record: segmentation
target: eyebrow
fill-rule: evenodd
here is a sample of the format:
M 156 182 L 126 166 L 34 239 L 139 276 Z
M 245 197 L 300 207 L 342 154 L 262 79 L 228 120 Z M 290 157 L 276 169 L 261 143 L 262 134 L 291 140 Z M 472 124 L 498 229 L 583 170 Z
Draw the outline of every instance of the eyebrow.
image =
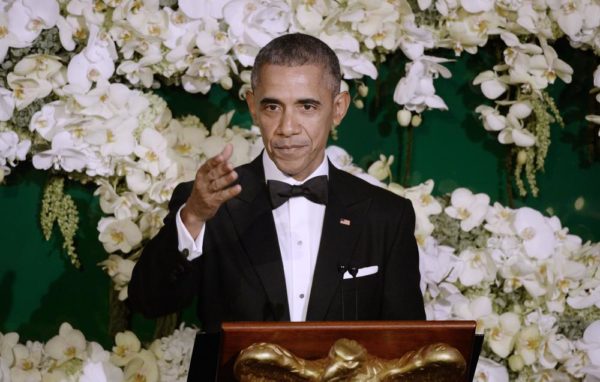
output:
M 302 104 L 300 105 L 308 104 L 321 105 L 321 102 L 315 99 L 309 98 L 302 98 L 304 99 L 300 99 L 295 102 L 297 104 Z M 260 103 L 261 105 L 270 104 L 281 104 L 283 103 L 279 100 L 274 98 L 267 98 L 269 97 L 261 99 Z

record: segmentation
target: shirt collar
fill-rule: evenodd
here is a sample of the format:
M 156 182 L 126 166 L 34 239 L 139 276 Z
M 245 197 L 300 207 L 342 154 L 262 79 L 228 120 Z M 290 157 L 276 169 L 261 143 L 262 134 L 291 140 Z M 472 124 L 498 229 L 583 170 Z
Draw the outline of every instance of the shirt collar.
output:
M 272 180 L 276 180 L 284 182 L 289 184 L 294 185 L 300 184 L 314 177 L 323 175 L 328 176 L 329 168 L 326 153 L 324 156 L 322 163 L 316 168 L 314 172 L 310 174 L 307 178 L 302 181 L 299 181 L 288 175 L 282 172 L 277 168 L 275 164 L 268 155 L 265 150 L 263 150 L 262 157 L 263 166 L 265 175 L 265 181 Z

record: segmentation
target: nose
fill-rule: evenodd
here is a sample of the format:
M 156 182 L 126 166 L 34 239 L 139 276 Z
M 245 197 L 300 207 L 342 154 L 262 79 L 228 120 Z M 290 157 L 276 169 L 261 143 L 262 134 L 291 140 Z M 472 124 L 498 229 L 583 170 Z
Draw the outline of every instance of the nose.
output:
M 293 112 L 294 110 L 286 109 L 281 118 L 279 129 L 278 129 L 280 134 L 287 137 L 293 135 L 298 134 L 299 130 L 300 130 Z

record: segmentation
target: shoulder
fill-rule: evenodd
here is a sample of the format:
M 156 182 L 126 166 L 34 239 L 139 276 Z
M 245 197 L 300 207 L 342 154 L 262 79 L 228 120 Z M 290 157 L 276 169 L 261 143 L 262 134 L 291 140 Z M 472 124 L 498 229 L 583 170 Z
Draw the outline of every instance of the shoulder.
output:
M 386 208 L 391 208 L 395 210 L 399 208 L 403 209 L 410 206 L 412 210 L 412 204 L 409 200 L 386 189 L 372 184 L 354 175 L 339 169 L 332 165 L 330 167 L 330 173 L 332 175 L 332 180 L 336 182 L 335 188 L 341 193 L 347 193 L 353 195 L 357 198 L 371 198 L 371 206 Z

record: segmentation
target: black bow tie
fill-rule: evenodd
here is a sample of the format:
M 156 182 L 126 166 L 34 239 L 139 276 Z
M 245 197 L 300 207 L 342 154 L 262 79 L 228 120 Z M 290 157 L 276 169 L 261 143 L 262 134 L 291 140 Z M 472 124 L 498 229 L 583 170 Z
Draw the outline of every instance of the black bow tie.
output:
M 268 180 L 267 184 L 269 191 L 273 210 L 284 204 L 290 197 L 299 197 L 301 196 L 313 202 L 321 204 L 326 204 L 328 199 L 327 176 L 323 175 L 312 178 L 300 185 L 291 185 L 284 182 L 273 180 Z

